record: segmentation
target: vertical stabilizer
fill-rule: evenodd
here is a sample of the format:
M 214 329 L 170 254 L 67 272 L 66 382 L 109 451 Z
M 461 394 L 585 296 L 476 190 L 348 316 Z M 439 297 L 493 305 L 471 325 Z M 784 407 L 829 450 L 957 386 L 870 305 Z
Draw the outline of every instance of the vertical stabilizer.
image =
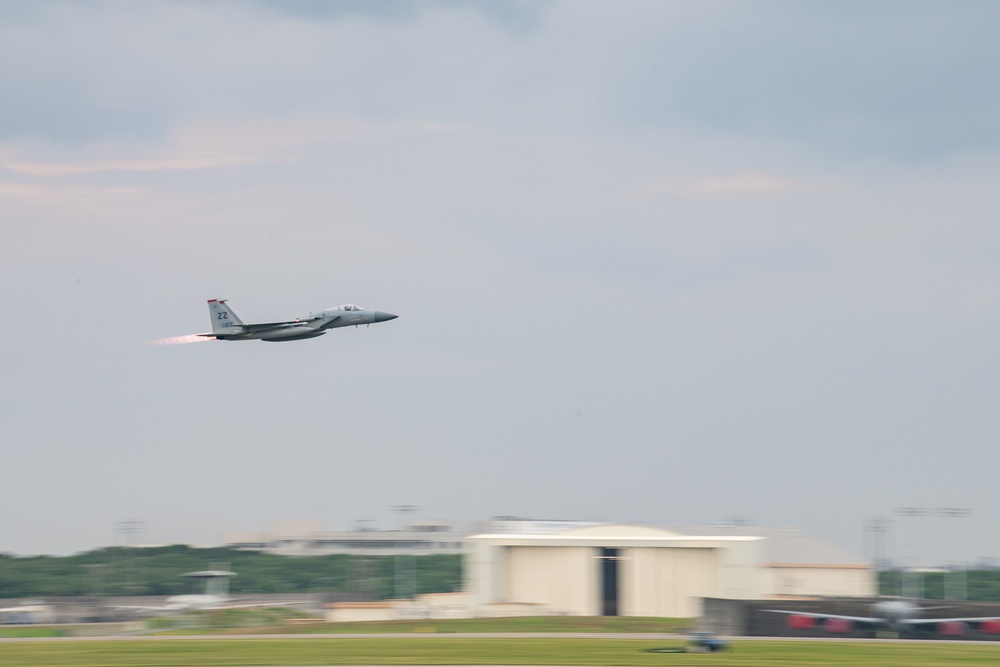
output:
M 232 574 L 223 572 L 218 577 L 206 577 L 204 591 L 206 595 L 215 595 L 223 598 L 228 596 L 229 583 L 228 576 Z
M 233 576 L 237 573 L 228 570 L 218 569 L 209 570 L 184 573 L 180 576 L 201 580 L 203 589 L 201 595 L 210 596 L 226 597 L 228 594 L 228 578 Z
M 242 326 L 243 322 L 229 307 L 224 300 L 213 299 L 208 301 L 208 304 L 212 326 L 212 333 L 217 334 L 231 333 L 232 328 Z

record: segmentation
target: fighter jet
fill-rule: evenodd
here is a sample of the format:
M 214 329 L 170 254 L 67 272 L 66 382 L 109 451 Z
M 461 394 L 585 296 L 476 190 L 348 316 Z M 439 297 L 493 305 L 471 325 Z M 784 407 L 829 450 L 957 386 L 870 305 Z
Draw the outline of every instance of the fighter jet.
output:
M 768 609 L 763 611 L 777 613 L 788 614 L 788 626 L 794 629 L 810 629 L 820 621 L 827 632 L 837 634 L 847 634 L 856 629 L 886 629 L 897 633 L 918 630 L 935 630 L 940 634 L 946 636 L 956 636 L 964 634 L 970 627 L 976 627 L 984 632 L 994 634 L 1000 633 L 1000 617 L 924 618 L 924 612 L 947 607 L 922 607 L 909 600 L 901 599 L 891 599 L 876 602 L 871 607 L 871 616 L 866 617 L 796 611 Z
M 331 329 L 350 326 L 368 325 L 395 319 L 397 315 L 380 311 L 368 310 L 354 304 L 347 304 L 324 310 L 294 320 L 268 323 L 244 323 L 222 299 L 210 299 L 208 304 L 212 326 L 212 332 L 196 334 L 197 336 L 221 340 L 236 340 L 290 341 L 319 337 Z

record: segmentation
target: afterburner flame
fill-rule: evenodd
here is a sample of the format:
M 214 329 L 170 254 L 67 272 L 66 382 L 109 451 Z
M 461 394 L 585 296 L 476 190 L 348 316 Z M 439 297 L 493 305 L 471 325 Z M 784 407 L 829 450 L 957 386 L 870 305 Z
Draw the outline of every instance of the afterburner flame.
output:
M 148 344 L 157 345 L 179 345 L 204 342 L 210 341 L 214 341 L 215 339 L 211 337 L 202 336 L 191 334 L 193 335 L 188 335 L 164 338 L 148 341 Z

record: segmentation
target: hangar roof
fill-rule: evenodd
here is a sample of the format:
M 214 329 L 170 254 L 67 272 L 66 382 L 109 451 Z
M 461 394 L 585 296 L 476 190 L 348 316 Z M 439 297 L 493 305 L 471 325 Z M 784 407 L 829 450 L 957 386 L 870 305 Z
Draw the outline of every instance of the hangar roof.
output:
M 473 535 L 467 539 L 508 545 L 535 546 L 613 546 L 618 547 L 641 546 L 670 546 L 695 548 L 702 547 L 718 547 L 728 543 L 761 541 L 763 538 L 757 535 L 691 535 L 648 526 L 605 524 L 569 529 L 547 534 L 530 533 L 526 534 L 508 533 Z
M 610 524 L 588 526 L 561 531 L 556 535 L 575 536 L 616 537 L 678 537 L 686 534 L 670 530 L 655 527 L 636 525 Z
M 765 562 L 772 565 L 799 565 L 868 566 L 863 559 L 837 546 L 805 534 L 799 528 L 769 528 L 757 526 L 733 526 L 729 525 L 693 526 L 673 526 L 669 528 L 679 534 L 704 536 L 711 535 L 722 536 L 751 535 L 765 538 L 763 550 Z
M 664 546 L 707 547 L 742 541 L 758 541 L 762 546 L 762 562 L 771 566 L 798 567 L 869 568 L 863 559 L 839 547 L 805 534 L 797 528 L 769 528 L 757 526 L 708 525 L 680 525 L 663 528 L 642 525 L 602 524 L 562 530 L 546 534 L 529 533 L 525 534 L 509 533 L 470 536 L 474 538 L 508 545 L 590 545 L 603 543 L 609 546 L 651 546 L 656 542 Z

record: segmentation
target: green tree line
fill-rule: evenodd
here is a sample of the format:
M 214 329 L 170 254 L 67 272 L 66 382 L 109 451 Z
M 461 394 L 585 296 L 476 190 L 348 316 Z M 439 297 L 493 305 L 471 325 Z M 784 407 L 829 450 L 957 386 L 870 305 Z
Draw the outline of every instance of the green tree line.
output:
M 294 557 L 225 548 L 194 548 L 182 545 L 151 548 L 109 547 L 70 556 L 33 556 L 19 557 L 0 553 L 0 598 L 71 596 L 172 595 L 198 592 L 199 582 L 179 576 L 187 572 L 225 566 L 238 574 L 230 579 L 230 593 L 241 594 L 314 592 L 344 595 L 356 599 L 385 599 L 417 593 L 448 592 L 460 590 L 462 583 L 462 557 L 458 555 L 384 556 L 335 555 Z M 965 570 L 966 599 L 973 601 L 1000 601 L 1000 570 Z M 956 579 L 945 586 L 946 573 L 930 572 L 923 574 L 923 596 L 929 599 L 945 599 L 945 592 L 954 589 Z M 882 571 L 878 578 L 880 595 L 900 595 L 899 571 Z
M 989 570 L 967 570 L 959 572 L 959 576 L 964 573 L 966 595 L 968 601 L 1000 601 L 1000 570 L 993 569 Z M 959 585 L 961 580 L 957 578 L 955 573 L 927 572 L 921 575 L 923 592 L 922 597 L 929 599 L 947 599 L 955 596 L 955 590 Z M 898 571 L 881 571 L 878 578 L 880 595 L 899 596 L 902 590 L 902 573 Z M 951 578 L 946 586 L 946 577 Z M 950 597 L 945 593 L 951 593 Z
M 151 548 L 110 547 L 69 556 L 14 556 L 0 553 L 0 598 L 72 596 L 173 595 L 200 591 L 198 581 L 181 577 L 186 572 L 222 567 L 237 572 L 230 580 L 230 592 L 236 594 L 319 592 L 345 594 L 357 599 L 384 599 L 416 593 L 449 592 L 461 589 L 462 564 L 460 555 L 382 556 L 339 555 L 294 557 L 225 548 L 193 548 L 183 545 Z

